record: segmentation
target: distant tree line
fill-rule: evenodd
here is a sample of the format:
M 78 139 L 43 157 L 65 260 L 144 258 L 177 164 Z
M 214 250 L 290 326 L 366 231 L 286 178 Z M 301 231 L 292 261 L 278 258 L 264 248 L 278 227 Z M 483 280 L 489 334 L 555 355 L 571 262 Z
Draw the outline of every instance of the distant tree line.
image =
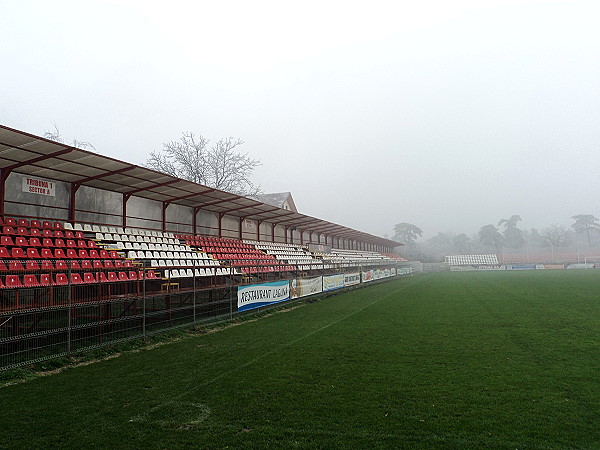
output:
M 424 261 L 440 261 L 445 255 L 458 254 L 501 253 L 505 251 L 515 252 L 542 249 L 555 251 L 568 246 L 576 246 L 580 248 L 589 248 L 600 247 L 600 219 L 590 214 L 581 214 L 572 216 L 573 222 L 570 228 L 557 224 L 553 224 L 539 231 L 535 228 L 527 229 L 520 229 L 519 224 L 522 220 L 521 216 L 516 214 L 506 218 L 502 218 L 495 224 L 483 225 L 475 235 L 470 236 L 465 233 L 454 234 L 441 232 L 424 242 L 419 242 L 424 230 L 413 224 L 405 222 L 395 225 L 392 239 L 405 245 L 401 249 L 401 253 L 406 256 Z

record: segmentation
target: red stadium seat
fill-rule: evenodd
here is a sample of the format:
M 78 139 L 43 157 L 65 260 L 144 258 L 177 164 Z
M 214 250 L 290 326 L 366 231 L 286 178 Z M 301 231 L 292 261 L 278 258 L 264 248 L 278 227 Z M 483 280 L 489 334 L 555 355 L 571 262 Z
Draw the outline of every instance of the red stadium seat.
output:
M 19 219 L 17 224 L 18 224 L 19 227 L 29 227 L 29 221 L 26 219 Z
M 74 234 L 75 238 L 78 239 L 85 239 L 85 237 L 82 231 L 76 231 Z
M 117 268 L 123 268 L 124 266 L 122 261 L 120 260 L 115 260 L 114 263 L 114 267 Z
M 39 229 L 35 228 L 31 228 L 30 231 L 30 235 L 33 236 L 42 236 L 42 232 Z
M 75 239 L 75 233 L 69 230 L 64 230 L 64 235 L 66 239 Z
M 42 225 L 40 221 L 38 220 L 31 220 L 30 225 L 33 228 L 42 228 Z
M 89 260 L 82 260 L 81 263 L 81 268 L 84 269 L 93 269 L 92 262 Z
M 23 287 L 23 286 L 20 279 L 18 275 L 7 275 L 5 279 L 5 286 L 8 288 L 16 288 Z
M 157 279 L 155 271 L 151 270 L 150 270 L 146 272 L 146 278 L 149 279 Z
M 145 276 L 144 271 L 140 270 L 137 272 L 137 276 L 138 280 L 143 280 Z
M 119 254 L 118 253 L 118 252 L 113 250 L 109 252 L 110 258 L 115 259 L 120 258 Z
M 21 236 L 16 236 L 14 242 L 14 244 L 15 246 L 24 247 L 29 245 L 27 239 Z
M 54 247 L 54 243 L 53 243 L 52 239 L 48 238 L 44 238 L 43 237 L 42 242 L 43 247 Z
M 63 226 L 61 222 L 54 222 L 53 227 L 55 229 L 63 229 Z
M 89 257 L 89 256 L 86 250 L 82 249 L 81 248 L 78 252 L 78 254 L 79 258 L 84 259 L 88 259 Z
M 107 277 L 107 281 L 110 282 L 115 282 L 119 281 L 119 278 L 118 278 L 116 273 L 114 272 L 108 272 Z
M 71 273 L 70 276 L 70 283 L 73 284 L 82 284 L 83 282 L 80 275 L 77 273 Z
M 66 247 L 71 248 L 76 248 L 77 246 L 75 240 L 71 239 L 67 239 L 66 242 Z
M 48 221 L 43 221 L 42 224 L 42 228 L 47 229 L 52 229 L 52 223 Z
M 22 249 L 18 247 L 14 247 L 11 251 L 11 257 L 14 258 L 25 258 L 26 256 L 23 250 L 24 249 Z
M 4 247 L 5 246 L 13 246 L 14 244 L 13 239 L 9 236 L 1 236 L 0 239 L 0 245 Z
M 89 258 L 92 259 L 98 259 L 100 258 L 99 254 L 97 250 L 89 250 Z
M 138 279 L 138 273 L 135 271 L 129 271 L 128 275 L 129 279 L 129 280 L 134 281 Z
M 5 264 L 3 260 L 0 260 L 0 271 L 4 271 L 3 272 L 8 270 L 6 265 Z
M 87 248 L 87 244 L 85 240 L 78 240 L 77 243 L 77 247 L 80 248 Z
M 40 266 L 38 262 L 34 260 L 28 260 L 27 262 L 26 260 L 25 270 L 31 271 L 40 269 Z
M 118 271 L 118 277 L 119 281 L 129 281 L 129 279 L 127 273 L 125 272 L 120 271 L 119 273 Z
M 97 280 L 96 279 L 95 275 L 92 273 L 84 273 L 83 278 L 83 282 L 86 283 L 96 283 Z
M 57 259 L 66 259 L 66 255 L 63 249 L 58 248 L 54 250 L 54 258 Z
M 70 260 L 72 261 L 68 261 L 67 264 L 73 270 L 77 270 L 81 269 L 81 267 L 79 261 L 75 260 Z
M 22 271 L 25 269 L 24 268 L 21 261 L 19 260 L 10 260 L 9 263 L 8 269 L 11 271 Z
M 33 247 L 42 247 L 42 245 L 39 239 L 40 238 L 35 237 L 31 237 L 29 241 L 29 245 Z
M 75 259 L 79 257 L 77 251 L 71 248 L 70 248 L 66 250 L 66 258 L 69 259 Z
M 17 226 L 17 221 L 13 218 L 5 218 L 4 223 L 4 224 L 8 226 L 15 227 Z
M 40 285 L 44 286 L 48 286 L 52 284 L 52 280 L 50 274 L 40 274 Z
M 53 259 L 54 257 L 51 250 L 47 248 L 42 248 L 40 251 L 40 257 L 44 259 Z
M 101 248 L 99 255 L 101 259 L 106 259 L 110 258 L 110 256 L 108 252 L 106 250 L 102 249 Z
M 23 227 L 17 227 L 17 235 L 29 235 L 27 228 Z
M 23 283 L 25 287 L 37 287 L 41 285 L 38 281 L 36 276 L 32 274 L 27 274 L 23 276 Z
M 98 248 L 97 244 L 96 243 L 96 242 L 90 240 L 89 242 L 88 240 L 88 247 L 91 248 Z
M 41 264 L 42 271 L 43 270 L 54 270 L 54 268 L 53 264 L 51 260 L 43 260 Z
M 43 229 L 42 232 L 42 236 L 47 237 L 54 237 L 54 232 L 50 229 Z
M 67 285 L 69 284 L 69 280 L 68 279 L 67 274 L 61 273 L 57 274 L 56 275 L 54 285 Z
M 103 264 L 101 260 L 93 260 L 93 268 L 99 269 L 104 268 Z
M 105 273 L 103 272 L 99 272 L 98 275 L 98 282 L 108 282 L 109 280 L 107 278 Z
M 56 261 L 55 266 L 57 271 L 58 270 L 64 271 L 68 270 L 68 266 L 66 261 L 62 260 L 58 260 L 60 261 Z
M 54 236 L 57 237 L 63 238 L 65 237 L 63 231 L 61 230 L 54 230 Z
M 7 235 L 14 235 L 15 233 L 14 229 L 12 227 L 8 226 L 4 226 L 2 229 L 2 234 Z
M 66 246 L 64 240 L 60 238 L 56 238 L 54 241 L 54 246 L 57 247 L 65 248 Z
M 31 248 L 27 248 L 27 258 L 34 259 L 40 259 L 41 257 L 39 253 L 37 248 L 29 247 Z
M 115 267 L 112 261 L 110 260 L 104 260 L 104 267 L 107 268 L 113 268 Z
M 129 268 L 133 267 L 133 262 L 129 260 L 125 260 L 127 261 L 124 261 L 123 266 L 127 268 Z

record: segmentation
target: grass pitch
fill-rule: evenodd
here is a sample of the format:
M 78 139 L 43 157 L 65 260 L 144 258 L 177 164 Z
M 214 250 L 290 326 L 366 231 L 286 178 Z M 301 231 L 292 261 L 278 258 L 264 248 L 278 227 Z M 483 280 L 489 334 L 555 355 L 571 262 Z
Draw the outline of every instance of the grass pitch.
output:
M 513 273 L 452 273 L 415 276 L 354 291 L 215 333 L 207 334 L 0 389 L 0 447 L 159 448 L 185 447 L 216 448 L 373 448 L 600 448 L 600 271 L 541 271 Z

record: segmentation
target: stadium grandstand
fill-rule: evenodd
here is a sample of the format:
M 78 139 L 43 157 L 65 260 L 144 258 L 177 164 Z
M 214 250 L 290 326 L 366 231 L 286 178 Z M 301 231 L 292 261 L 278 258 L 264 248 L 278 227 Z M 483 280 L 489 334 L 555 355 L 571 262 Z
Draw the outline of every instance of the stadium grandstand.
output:
M 0 125 L 0 369 L 13 367 L 202 321 L 215 321 L 247 310 L 288 300 L 299 295 L 309 295 L 408 273 L 405 260 L 392 253 L 399 243 L 298 212 L 289 192 L 266 198 L 272 204 L 215 189 Z

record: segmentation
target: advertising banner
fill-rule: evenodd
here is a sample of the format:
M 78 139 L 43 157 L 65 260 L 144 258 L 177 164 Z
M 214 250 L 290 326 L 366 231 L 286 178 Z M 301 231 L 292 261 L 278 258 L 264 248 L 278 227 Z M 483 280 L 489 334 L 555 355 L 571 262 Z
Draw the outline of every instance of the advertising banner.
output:
M 497 265 L 487 265 L 485 266 L 480 266 L 476 269 L 480 271 L 501 270 L 504 270 L 503 266 Z
M 289 281 L 281 281 L 262 284 L 239 287 L 238 290 L 238 311 L 243 311 L 264 306 L 271 304 L 289 300 Z
M 33 177 L 24 176 L 22 179 L 22 191 L 34 194 L 46 196 L 55 196 L 55 183 L 44 179 Z
M 358 284 L 361 282 L 361 276 L 360 272 L 358 272 L 354 273 L 344 274 L 344 286 L 350 286 Z
M 394 267 L 390 269 L 391 275 L 392 277 L 397 275 L 397 272 L 395 267 Z
M 322 276 L 308 279 L 295 279 L 291 281 L 291 290 L 290 295 L 292 299 L 306 296 L 322 292 L 323 290 L 323 285 Z
M 544 264 L 542 268 L 545 269 L 564 269 L 564 265 L 562 264 Z
M 323 276 L 323 292 L 341 288 L 344 287 L 344 274 L 334 274 L 336 275 Z
M 507 270 L 527 270 L 536 269 L 536 265 L 508 265 L 506 266 Z
M 371 281 L 373 281 L 373 271 L 371 270 L 367 270 L 369 271 L 363 271 L 362 274 L 362 281 L 363 283 Z
M 390 269 L 385 269 L 383 270 L 384 276 L 384 278 L 387 278 L 391 276 L 391 272 Z

